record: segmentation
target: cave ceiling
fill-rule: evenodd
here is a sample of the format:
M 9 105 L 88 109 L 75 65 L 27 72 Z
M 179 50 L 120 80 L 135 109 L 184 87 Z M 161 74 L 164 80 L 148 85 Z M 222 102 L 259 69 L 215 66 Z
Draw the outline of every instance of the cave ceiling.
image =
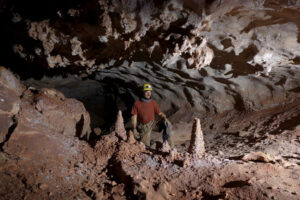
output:
M 300 90 L 300 32 L 300 1 L 294 0 L 279 1 L 265 0 L 254 0 L 250 1 L 234 0 L 197 1 L 193 0 L 173 1 L 142 0 L 120 1 L 91 0 L 87 1 L 32 1 L 1 1 L 0 7 L 1 20 L 5 27 L 1 37 L 2 43 L 1 52 L 3 56 L 2 64 L 22 74 L 26 74 L 25 78 L 34 77 L 35 73 L 55 74 L 72 73 L 80 77 L 117 84 L 119 88 L 135 96 L 139 87 L 146 82 L 153 84 L 156 98 L 165 110 L 185 106 L 192 107 L 199 111 L 223 112 L 230 109 L 246 110 L 267 108 L 298 97 Z

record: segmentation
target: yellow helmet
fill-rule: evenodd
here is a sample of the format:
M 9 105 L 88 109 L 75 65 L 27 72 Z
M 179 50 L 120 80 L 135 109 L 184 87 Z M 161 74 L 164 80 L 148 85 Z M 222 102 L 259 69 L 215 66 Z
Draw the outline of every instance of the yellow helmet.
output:
M 144 84 L 143 89 L 143 91 L 152 91 L 152 86 L 149 84 Z

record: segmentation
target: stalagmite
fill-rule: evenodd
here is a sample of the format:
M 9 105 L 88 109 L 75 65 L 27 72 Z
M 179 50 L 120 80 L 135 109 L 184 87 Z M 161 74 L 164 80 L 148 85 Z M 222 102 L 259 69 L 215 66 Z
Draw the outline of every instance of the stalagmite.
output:
M 164 141 L 163 144 L 161 151 L 164 152 L 169 153 L 171 150 L 171 148 L 168 142 L 169 141 Z
M 131 144 L 134 144 L 136 141 L 134 137 L 134 135 L 132 131 L 130 130 L 128 134 L 127 142 Z
M 201 128 L 200 120 L 199 118 L 195 118 L 192 130 L 191 139 L 189 149 L 189 154 L 190 152 L 193 156 L 194 157 L 203 157 L 205 153 L 205 149 L 204 145 L 203 134 Z
M 115 130 L 116 134 L 124 140 L 128 139 L 127 138 L 126 131 L 124 125 L 124 121 L 122 115 L 122 113 L 119 109 L 118 113 L 117 118 L 115 125 Z

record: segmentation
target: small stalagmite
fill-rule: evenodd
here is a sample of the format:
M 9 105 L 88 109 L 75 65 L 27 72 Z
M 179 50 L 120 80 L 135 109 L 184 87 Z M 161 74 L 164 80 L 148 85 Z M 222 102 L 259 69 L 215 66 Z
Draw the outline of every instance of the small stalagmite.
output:
M 116 134 L 124 140 L 128 139 L 127 138 L 126 131 L 124 125 L 124 121 L 122 115 L 122 113 L 119 109 L 118 113 L 117 118 L 115 125 L 115 130 Z
M 164 152 L 169 153 L 171 150 L 171 148 L 168 142 L 169 141 L 164 141 L 163 144 L 161 151 Z
M 203 133 L 201 129 L 200 119 L 199 118 L 195 118 L 194 121 L 192 131 L 190 144 L 189 149 L 189 153 L 191 153 L 193 157 L 203 157 L 205 153 L 204 141 L 203 137 Z
M 134 135 L 132 131 L 130 130 L 128 134 L 127 142 L 131 144 L 134 144 L 136 141 L 134 137 Z

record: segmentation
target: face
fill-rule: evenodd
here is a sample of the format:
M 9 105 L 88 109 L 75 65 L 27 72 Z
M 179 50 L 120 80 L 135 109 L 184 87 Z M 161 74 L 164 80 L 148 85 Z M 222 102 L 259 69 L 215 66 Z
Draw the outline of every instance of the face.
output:
M 150 99 L 151 97 L 151 91 L 146 91 L 144 92 L 144 96 L 146 99 Z

